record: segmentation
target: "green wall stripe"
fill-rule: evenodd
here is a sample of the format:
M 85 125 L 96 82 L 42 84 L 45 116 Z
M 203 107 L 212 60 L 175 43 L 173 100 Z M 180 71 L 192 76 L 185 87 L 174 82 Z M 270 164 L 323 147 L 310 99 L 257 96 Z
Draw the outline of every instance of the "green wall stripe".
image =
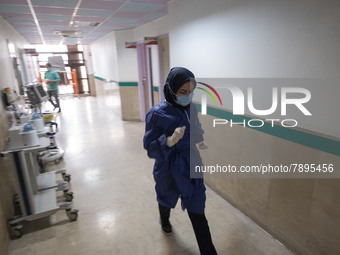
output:
M 94 76 L 94 78 L 100 80 L 100 81 L 109 82 L 113 82 L 118 83 L 118 86 L 138 86 L 138 82 L 118 82 L 106 79 L 99 76 Z
M 159 92 L 159 87 L 153 87 L 153 91 L 155 92 Z
M 258 128 L 247 125 L 248 121 L 252 119 L 248 117 L 240 115 L 234 115 L 230 112 L 226 110 L 218 109 L 207 106 L 207 114 L 213 116 L 217 118 L 229 120 L 231 119 L 235 122 L 242 122 L 245 118 L 246 122 L 246 127 L 280 138 L 302 145 L 325 152 L 338 156 L 340 156 L 340 142 L 335 140 L 304 132 L 302 131 L 291 128 L 286 128 L 275 124 L 273 128 L 271 123 L 264 122 L 264 126 Z M 201 105 L 196 103 L 199 112 L 201 110 Z
M 118 86 L 127 87 L 133 87 L 138 86 L 138 82 L 118 82 Z M 115 82 L 113 81 L 109 81 L 106 79 L 98 76 L 94 76 L 94 78 L 100 80 L 100 81 L 111 82 Z M 154 87 L 154 91 L 158 92 L 158 87 Z
M 94 78 L 102 81 L 106 81 L 107 80 L 103 78 L 98 76 L 94 76 Z
M 138 86 L 138 82 L 119 82 L 118 85 L 121 86 Z
M 103 78 L 103 77 L 98 76 L 94 76 L 94 78 L 99 80 L 102 81 L 106 82 L 107 83 L 118 83 L 116 81 Z

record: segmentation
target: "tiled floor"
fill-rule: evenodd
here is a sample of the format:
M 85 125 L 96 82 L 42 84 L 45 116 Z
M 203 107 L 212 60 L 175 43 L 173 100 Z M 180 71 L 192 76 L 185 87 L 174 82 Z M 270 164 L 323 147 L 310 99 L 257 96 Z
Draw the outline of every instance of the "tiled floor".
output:
M 63 109 L 58 118 L 60 131 L 57 135 L 58 143 L 65 151 L 64 160 L 59 165 L 51 166 L 51 169 L 65 166 L 67 170 L 72 176 L 71 184 L 74 194 L 73 207 L 79 210 L 78 220 L 70 223 L 64 211 L 60 211 L 49 218 L 24 224 L 24 237 L 11 241 L 9 247 L 9 255 L 40 255 L 79 254 L 83 255 L 106 254 L 140 255 L 187 254 L 199 254 L 193 231 L 187 213 L 182 211 L 179 207 L 172 211 L 171 220 L 174 232 L 171 236 L 165 236 L 160 230 L 157 204 L 155 199 L 154 184 L 152 174 L 153 160 L 148 158 L 142 146 L 142 140 L 144 129 L 144 123 L 121 121 L 119 105 L 114 103 L 109 107 L 94 97 L 85 97 L 81 98 L 68 98 L 61 101 Z M 207 207 L 206 212 L 215 245 L 219 254 L 248 255 L 287 255 L 292 253 L 228 203 L 208 188 L 207 193 Z

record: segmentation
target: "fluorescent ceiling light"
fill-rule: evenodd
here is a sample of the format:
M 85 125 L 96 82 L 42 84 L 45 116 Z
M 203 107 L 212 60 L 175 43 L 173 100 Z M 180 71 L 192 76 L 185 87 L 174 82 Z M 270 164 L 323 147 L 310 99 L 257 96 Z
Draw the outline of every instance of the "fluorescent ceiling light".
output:
M 63 36 L 72 35 L 78 35 L 82 33 L 82 31 L 78 30 L 57 30 L 53 32 L 54 34 Z
M 82 21 L 73 21 L 72 24 L 73 27 L 77 27 L 90 26 L 96 27 L 97 26 L 101 23 L 97 22 L 94 22 Z
M 46 43 L 43 36 L 40 25 L 36 16 L 36 14 L 32 5 L 31 0 L 27 0 L 28 5 L 31 11 L 31 13 L 34 19 L 35 25 L 36 23 L 37 29 L 38 31 L 43 44 L 47 44 Z

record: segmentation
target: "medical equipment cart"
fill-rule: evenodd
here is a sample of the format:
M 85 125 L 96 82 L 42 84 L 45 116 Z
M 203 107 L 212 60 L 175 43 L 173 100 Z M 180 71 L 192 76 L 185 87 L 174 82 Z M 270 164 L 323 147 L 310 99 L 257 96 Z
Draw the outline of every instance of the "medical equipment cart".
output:
M 15 147 L 10 141 L 7 145 L 6 149 L 1 153 L 1 157 L 7 154 L 12 154 L 14 159 L 16 170 L 16 176 L 19 188 L 17 196 L 19 201 L 21 214 L 11 217 L 8 221 L 12 234 L 17 237 L 21 237 L 23 234 L 23 226 L 19 224 L 22 221 L 33 221 L 53 214 L 60 210 L 65 210 L 70 221 L 76 221 L 78 216 L 78 210 L 72 208 L 72 202 L 64 202 L 60 205 L 57 205 L 57 195 L 58 185 L 55 184 L 55 173 L 50 174 L 37 178 L 37 172 L 36 154 L 46 149 L 50 144 L 49 138 L 45 137 L 39 137 L 38 143 L 36 146 L 24 147 L 23 146 Z

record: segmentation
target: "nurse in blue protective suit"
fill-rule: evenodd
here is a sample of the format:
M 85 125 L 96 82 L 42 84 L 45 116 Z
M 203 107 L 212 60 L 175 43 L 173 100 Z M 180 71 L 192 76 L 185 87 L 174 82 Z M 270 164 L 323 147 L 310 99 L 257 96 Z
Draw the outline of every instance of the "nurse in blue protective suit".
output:
M 155 188 L 157 195 L 162 228 L 165 233 L 172 233 L 172 228 L 169 220 L 170 214 L 170 210 L 175 207 L 179 198 L 181 198 L 181 205 L 183 210 L 187 209 L 195 234 L 201 254 L 208 255 L 212 255 L 217 254 L 211 238 L 209 227 L 204 213 L 206 197 L 205 192 L 206 189 L 202 178 L 190 179 L 190 164 L 195 165 L 202 165 L 201 157 L 197 148 L 196 144 L 204 148 L 203 131 L 198 119 L 196 106 L 191 102 L 196 84 L 195 78 L 192 72 L 187 69 L 180 67 L 171 68 L 164 87 L 165 100 L 161 102 L 150 110 L 146 117 L 146 127 L 144 139 L 144 147 L 147 151 L 149 157 L 155 159 L 153 173 L 156 184 Z

